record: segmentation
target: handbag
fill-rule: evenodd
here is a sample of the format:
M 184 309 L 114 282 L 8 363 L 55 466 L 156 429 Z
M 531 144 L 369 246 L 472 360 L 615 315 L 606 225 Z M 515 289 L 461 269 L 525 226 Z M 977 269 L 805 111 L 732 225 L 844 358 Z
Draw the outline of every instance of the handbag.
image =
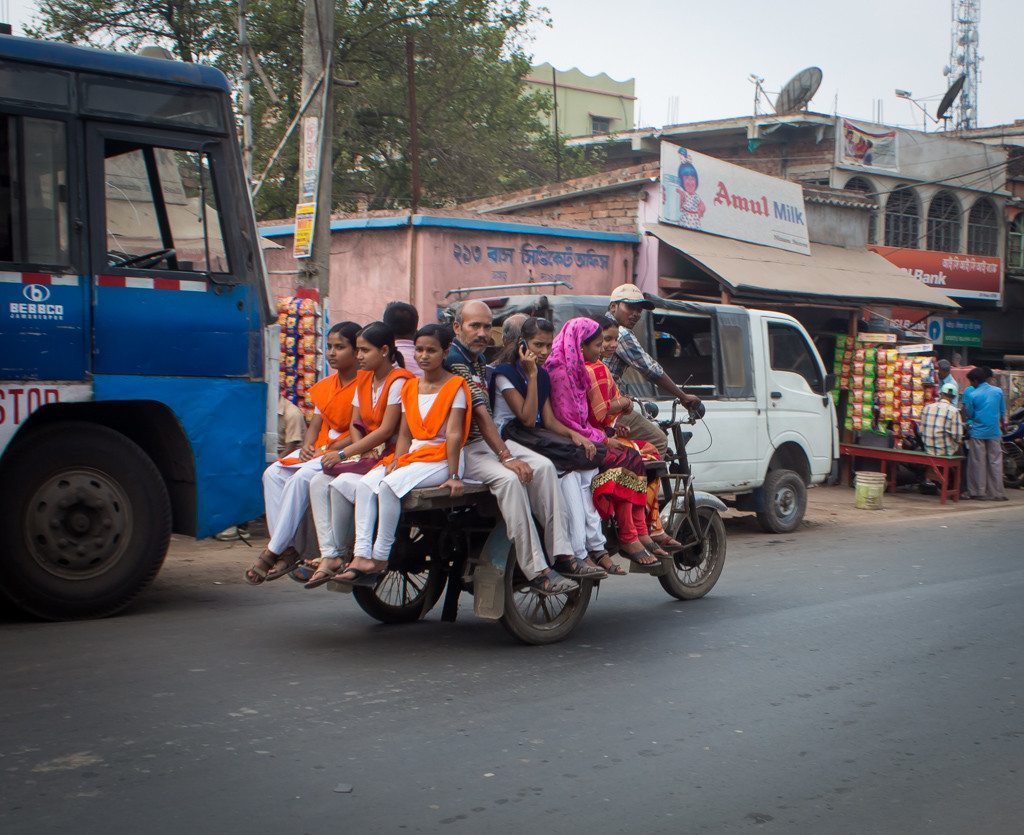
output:
M 557 470 L 561 472 L 599 469 L 603 466 L 607 448 L 602 444 L 596 444 L 596 452 L 592 459 L 587 458 L 584 448 L 550 430 L 538 427 L 532 428 L 523 427 L 519 421 L 511 420 L 503 428 L 502 437 L 520 444 L 551 460 Z

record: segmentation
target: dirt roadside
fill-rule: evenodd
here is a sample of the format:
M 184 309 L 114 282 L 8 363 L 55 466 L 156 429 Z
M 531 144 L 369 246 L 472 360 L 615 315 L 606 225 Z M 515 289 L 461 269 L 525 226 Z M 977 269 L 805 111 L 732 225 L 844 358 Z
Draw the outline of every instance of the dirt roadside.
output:
M 854 492 L 851 487 L 815 487 L 808 492 L 808 511 L 801 531 L 895 523 L 926 518 L 956 519 L 966 514 L 1024 513 L 1024 490 L 1008 490 L 1009 501 L 1004 503 L 972 501 L 948 502 L 941 506 L 937 497 L 908 492 L 884 495 L 882 510 L 871 511 L 857 509 L 854 505 Z M 251 525 L 254 535 L 248 545 L 242 541 L 222 542 L 212 539 L 197 541 L 188 537 L 174 535 L 166 562 L 156 583 L 189 586 L 193 587 L 242 583 L 243 570 L 255 560 L 266 543 L 266 532 L 261 522 Z M 757 537 L 764 537 L 754 515 L 730 510 L 724 515 L 731 545 Z M 786 537 L 800 536 L 798 531 Z

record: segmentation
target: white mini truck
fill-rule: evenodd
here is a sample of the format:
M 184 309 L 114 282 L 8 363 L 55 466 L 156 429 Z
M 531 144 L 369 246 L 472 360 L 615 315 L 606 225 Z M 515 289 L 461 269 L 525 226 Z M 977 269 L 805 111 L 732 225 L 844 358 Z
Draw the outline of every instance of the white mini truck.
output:
M 830 393 L 833 383 L 808 333 L 796 319 L 785 314 L 736 306 L 667 300 L 648 295 L 657 308 L 644 314 L 634 333 L 675 382 L 703 399 L 708 414 L 692 428 L 694 435 L 687 448 L 697 488 L 718 495 L 736 509 L 755 512 L 763 529 L 782 534 L 797 529 L 805 516 L 808 486 L 824 483 L 832 471 L 840 450 L 835 408 Z M 494 311 L 496 325 L 513 313 L 522 312 L 550 319 L 557 328 L 576 315 L 598 317 L 607 312 L 608 298 L 597 296 L 553 295 L 521 295 L 484 299 Z M 663 413 L 670 409 L 671 399 L 633 370 L 626 373 L 625 392 L 643 401 L 661 402 Z

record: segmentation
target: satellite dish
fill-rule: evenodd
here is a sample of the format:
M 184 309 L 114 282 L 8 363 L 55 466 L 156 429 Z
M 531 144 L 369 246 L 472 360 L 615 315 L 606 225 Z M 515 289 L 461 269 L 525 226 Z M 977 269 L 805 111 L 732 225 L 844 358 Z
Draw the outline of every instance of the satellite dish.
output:
M 823 75 L 820 68 L 811 66 L 801 71 L 787 82 L 777 97 L 775 104 L 775 112 L 779 115 L 796 112 L 806 107 L 820 86 Z
M 938 121 L 945 118 L 949 109 L 953 104 L 965 84 L 966 74 L 962 73 L 957 79 L 949 88 L 941 100 L 938 109 L 935 119 Z

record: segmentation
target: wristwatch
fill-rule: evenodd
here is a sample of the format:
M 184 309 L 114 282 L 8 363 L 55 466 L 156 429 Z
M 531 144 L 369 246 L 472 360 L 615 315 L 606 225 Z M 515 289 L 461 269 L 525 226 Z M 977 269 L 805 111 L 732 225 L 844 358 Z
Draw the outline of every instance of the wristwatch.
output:
M 345 460 L 347 456 L 346 451 L 343 449 L 336 451 L 339 457 L 339 460 Z
M 456 481 L 461 481 L 462 477 L 457 473 L 449 473 L 449 477 L 448 475 L 449 480 Z

